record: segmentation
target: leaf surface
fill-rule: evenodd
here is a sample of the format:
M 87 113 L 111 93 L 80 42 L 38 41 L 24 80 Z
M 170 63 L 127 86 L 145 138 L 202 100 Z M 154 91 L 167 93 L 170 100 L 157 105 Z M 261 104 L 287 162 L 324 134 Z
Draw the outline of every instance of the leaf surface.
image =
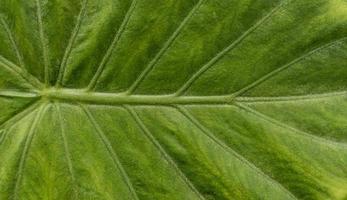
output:
M 347 200 L 347 195 L 347 23 L 347 2 L 343 0 L 269 0 L 96 0 L 0 0 L 0 199 L 109 199 L 130 200 L 195 199 L 203 200 L 244 199 L 284 199 Z

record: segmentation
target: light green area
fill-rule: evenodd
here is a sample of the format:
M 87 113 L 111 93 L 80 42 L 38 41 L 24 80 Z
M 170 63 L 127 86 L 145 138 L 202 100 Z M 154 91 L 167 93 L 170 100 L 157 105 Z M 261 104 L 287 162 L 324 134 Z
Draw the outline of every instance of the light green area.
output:
M 125 200 L 235 200 L 347 200 L 347 2 L 342 0 L 94 0 L 0 0 L 0 199 L 29 200 L 90 200 L 94 199 Z

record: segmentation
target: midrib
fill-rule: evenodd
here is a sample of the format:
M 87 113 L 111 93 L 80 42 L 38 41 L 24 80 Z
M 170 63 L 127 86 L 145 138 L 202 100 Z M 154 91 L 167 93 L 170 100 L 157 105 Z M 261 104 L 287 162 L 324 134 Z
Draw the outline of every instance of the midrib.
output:
M 22 98 L 37 98 L 49 100 L 55 100 L 69 102 L 82 102 L 91 104 L 120 105 L 195 105 L 229 105 L 238 102 L 257 103 L 292 101 L 315 100 L 330 98 L 347 95 L 347 91 L 326 93 L 313 95 L 294 96 L 272 97 L 239 97 L 232 95 L 208 96 L 186 96 L 164 95 L 128 95 L 125 93 L 114 93 L 94 92 L 90 92 L 80 89 L 62 89 L 50 88 L 39 91 L 28 92 L 7 90 L 5 91 L 0 91 L 0 97 L 7 97 L 11 98 L 15 97 Z
M 56 100 L 66 101 L 73 102 L 83 102 L 95 104 L 127 105 L 126 104 L 133 105 L 131 104 L 144 105 L 159 105 L 192 104 L 228 104 L 234 99 L 230 96 L 185 96 L 163 95 L 128 95 L 121 93 L 111 93 L 91 92 L 87 92 L 83 90 L 71 89 L 48 89 L 41 92 L 40 95 L 45 98 Z

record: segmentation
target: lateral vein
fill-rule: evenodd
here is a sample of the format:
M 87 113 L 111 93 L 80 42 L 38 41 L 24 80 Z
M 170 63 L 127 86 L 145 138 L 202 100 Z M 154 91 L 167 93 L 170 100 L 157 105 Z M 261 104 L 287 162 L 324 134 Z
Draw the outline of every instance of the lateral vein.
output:
M 232 94 L 231 95 L 236 97 L 241 95 L 254 88 L 262 83 L 267 80 L 279 74 L 283 71 L 290 68 L 292 66 L 310 56 L 313 55 L 318 52 L 327 48 L 329 48 L 337 44 L 342 41 L 346 40 L 347 38 L 347 37 L 344 37 L 328 43 L 316 48 L 305 54 L 280 67 L 268 73 L 260 78 L 254 82 L 236 92 Z
M 310 139 L 333 148 L 340 148 L 347 149 L 347 144 L 345 143 L 337 142 L 333 141 L 320 137 L 308 133 L 290 126 L 279 121 L 267 115 L 257 111 L 241 103 L 235 103 L 236 106 L 240 109 L 250 113 L 257 117 L 275 125 L 283 128 L 290 131 L 291 132 L 296 134 Z
M 147 128 L 138 115 L 134 110 L 134 109 L 127 105 L 123 106 L 129 113 L 142 131 L 146 136 L 154 145 L 171 165 L 177 173 L 189 188 L 197 195 L 199 199 L 204 200 L 205 200 L 204 196 L 196 189 L 194 185 L 184 173 L 178 166 L 174 160 L 165 150 L 161 145 L 159 142 Z
M 35 77 L 28 72 L 27 73 L 26 69 L 20 67 L 0 55 L 0 65 L 2 66 L 8 71 L 14 75 L 18 76 L 20 78 L 30 85 L 36 89 L 41 89 L 43 88 L 43 84 Z
M 19 188 L 21 183 L 23 170 L 31 144 L 34 137 L 37 126 L 39 122 L 43 116 L 44 113 L 46 108 L 46 106 L 45 104 L 40 106 L 42 107 L 39 109 L 37 114 L 33 120 L 33 121 L 30 127 L 29 132 L 26 137 L 25 140 L 25 142 L 19 163 L 17 175 L 14 181 L 15 181 L 14 194 L 14 199 L 18 199 L 18 192 L 20 188 Z
M 44 63 L 44 75 L 45 85 L 48 86 L 49 84 L 50 75 L 49 72 L 49 61 L 48 52 L 47 43 L 44 31 L 42 15 L 42 10 L 40 2 L 40 0 L 36 0 L 35 3 L 36 3 L 37 11 L 38 28 L 39 28 L 40 39 L 42 51 L 42 55 Z
M 57 111 L 59 120 L 60 122 L 60 131 L 64 146 L 65 156 L 66 156 L 66 160 L 71 178 L 73 183 L 73 190 L 77 196 L 76 179 L 72 163 L 72 161 L 66 135 L 65 130 L 63 118 L 61 113 L 60 106 L 56 103 L 54 103 L 54 105 Z
M 76 40 L 84 17 L 85 17 L 87 4 L 88 0 L 83 0 L 82 4 L 74 29 L 72 33 L 69 41 L 64 53 L 64 55 L 59 68 L 58 77 L 56 83 L 56 85 L 57 87 L 61 85 L 63 81 L 66 70 L 67 63 L 69 58 L 74 44 Z
M 4 19 L 2 18 L 4 17 L 0 17 L 0 19 L 4 27 L 9 39 L 12 46 L 15 51 L 16 56 L 21 67 L 25 68 L 25 66 L 22 55 L 21 54 L 18 47 L 11 30 L 10 29 L 8 25 Z
M 20 110 L 15 114 L 0 124 L 0 130 L 3 129 L 4 129 L 4 131 L 0 138 L 0 146 L 5 139 L 6 139 L 8 134 L 12 128 L 13 127 L 22 119 L 28 115 L 36 110 L 36 109 L 40 104 L 39 102 L 35 102 L 28 107 L 26 107 Z
M 17 111 L 17 113 L 12 116 L 11 117 L 0 124 L 0 129 L 3 128 L 7 127 L 8 128 L 15 124 L 23 118 L 35 110 L 40 104 L 40 102 L 38 101 L 34 101 L 30 106 L 22 108 L 21 110 Z
M 247 30 L 238 38 L 228 46 L 217 54 L 209 61 L 204 65 L 196 72 L 192 75 L 192 77 L 185 82 L 181 88 L 177 90 L 175 94 L 176 96 L 180 96 L 184 94 L 192 85 L 198 78 L 217 63 L 226 54 L 238 46 L 245 39 L 252 33 L 260 27 L 264 23 L 269 19 L 281 8 L 289 2 L 285 1 L 281 3 L 280 3 L 267 14 L 251 27 Z
M 115 35 L 113 40 L 106 53 L 103 57 L 101 63 L 100 63 L 94 76 L 91 80 L 89 84 L 86 89 L 88 91 L 92 90 L 96 85 L 99 79 L 102 74 L 107 63 L 113 51 L 116 47 L 118 42 L 128 23 L 131 17 L 133 12 L 135 9 L 135 7 L 137 0 L 133 0 L 121 24 L 119 28 L 119 29 Z
M 104 144 L 111 158 L 114 163 L 116 168 L 120 171 L 121 175 L 131 194 L 133 198 L 133 199 L 138 200 L 140 200 L 139 199 L 133 186 L 122 164 L 119 159 L 117 154 L 114 150 L 109 140 L 105 134 L 104 133 L 100 126 L 96 121 L 92 114 L 87 107 L 81 104 L 80 105 L 81 107 L 89 119 L 96 131 L 98 136 Z
M 182 106 L 176 106 L 176 109 L 182 114 L 199 129 L 209 138 L 222 148 L 227 152 L 234 156 L 236 158 L 241 162 L 249 167 L 254 170 L 257 174 L 261 176 L 271 183 L 278 186 L 283 192 L 287 194 L 293 199 L 297 200 L 297 199 L 290 191 L 277 181 L 268 175 L 259 168 L 250 162 L 243 156 L 234 150 L 218 138 L 208 129 L 198 121 L 195 117 L 191 115 L 187 109 Z
M 152 70 L 158 62 L 160 59 L 171 46 L 178 36 L 184 27 L 189 21 L 204 1 L 205 0 L 199 0 L 199 1 L 190 11 L 174 32 L 170 37 L 165 43 L 164 45 L 157 54 L 150 62 L 129 88 L 126 92 L 129 95 L 133 93 Z

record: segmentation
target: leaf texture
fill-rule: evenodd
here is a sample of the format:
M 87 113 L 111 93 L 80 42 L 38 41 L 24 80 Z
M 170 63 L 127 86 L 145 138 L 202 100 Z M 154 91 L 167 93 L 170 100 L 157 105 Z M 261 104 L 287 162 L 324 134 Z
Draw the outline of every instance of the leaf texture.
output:
M 282 200 L 347 200 L 347 2 L 343 0 L 136 0 L 0 0 L 0 199 L 48 200 L 57 199 L 182 200 L 276 199 Z

